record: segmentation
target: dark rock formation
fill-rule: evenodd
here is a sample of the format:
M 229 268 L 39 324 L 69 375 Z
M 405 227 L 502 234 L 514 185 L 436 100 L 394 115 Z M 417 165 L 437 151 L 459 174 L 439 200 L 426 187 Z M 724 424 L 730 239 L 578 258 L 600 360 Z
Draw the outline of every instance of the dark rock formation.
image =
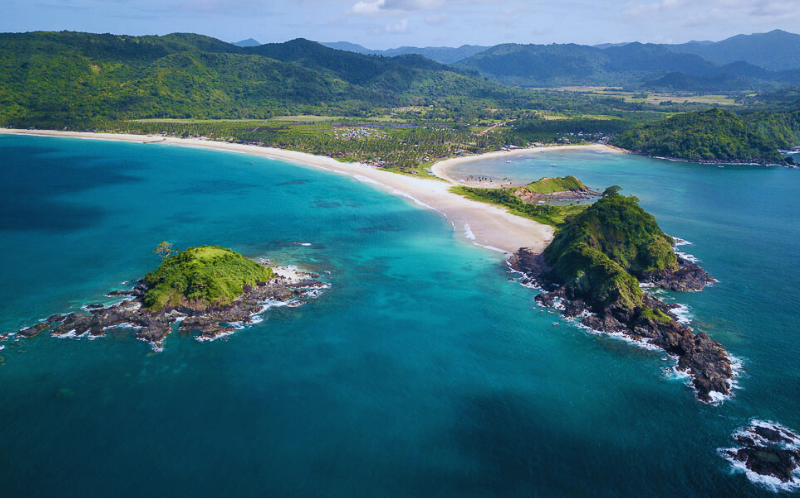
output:
M 50 323 L 44 322 L 33 326 L 22 329 L 16 334 L 25 338 L 33 338 L 46 329 L 50 327 Z
M 713 402 L 716 396 L 730 394 L 733 373 L 730 358 L 724 347 L 701 332 L 694 333 L 691 328 L 678 322 L 668 305 L 645 292 L 644 307 L 628 309 L 615 302 L 601 309 L 587 303 L 581 291 L 573 287 L 567 287 L 555 282 L 542 256 L 522 247 L 510 261 L 512 268 L 524 274 L 523 284 L 533 284 L 545 291 L 534 299 L 544 307 L 559 307 L 567 318 L 582 316 L 581 323 L 592 330 L 610 333 L 623 333 L 633 340 L 646 342 L 661 348 L 678 358 L 677 369 L 689 374 L 699 399 L 704 402 Z M 700 290 L 714 279 L 696 265 L 683 261 L 680 270 L 650 277 L 658 285 L 671 290 Z
M 736 432 L 732 437 L 741 447 L 720 450 L 725 458 L 735 464 L 742 466 L 760 476 L 776 478 L 782 483 L 800 486 L 800 436 L 788 429 L 779 425 L 763 421 L 753 420 L 750 427 Z
M 678 262 L 680 267 L 674 271 L 664 270 L 658 273 L 653 273 L 643 277 L 648 281 L 661 288 L 676 291 L 700 291 L 706 286 L 716 281 L 712 276 L 695 263 L 690 262 L 678 255 Z

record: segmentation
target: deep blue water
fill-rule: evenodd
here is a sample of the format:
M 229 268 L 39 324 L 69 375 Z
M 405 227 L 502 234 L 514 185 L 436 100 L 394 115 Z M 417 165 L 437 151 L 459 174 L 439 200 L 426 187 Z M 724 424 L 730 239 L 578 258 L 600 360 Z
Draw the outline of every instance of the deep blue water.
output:
M 717 407 L 698 403 L 684 381 L 665 376 L 662 356 L 607 337 L 594 336 L 535 306 L 532 291 L 510 282 L 501 256 L 468 244 L 438 215 L 348 178 L 271 160 L 167 146 L 0 135 L 0 263 L 0 332 L 12 331 L 55 312 L 71 311 L 159 265 L 151 250 L 164 239 L 181 247 L 212 242 L 316 271 L 331 270 L 332 290 L 300 309 L 271 309 L 263 322 L 216 343 L 199 343 L 187 336 L 171 336 L 160 354 L 122 330 L 97 340 L 60 340 L 44 336 L 3 344 L 0 385 L 0 492 L 4 496 L 565 496 L 634 496 L 762 495 L 771 493 L 733 472 L 716 450 L 731 445 L 730 434 L 754 418 L 770 419 L 800 431 L 800 378 L 798 336 L 800 172 L 777 168 L 717 167 L 575 152 L 482 164 L 480 169 L 527 180 L 546 175 L 573 173 L 592 186 L 620 185 L 640 198 L 667 232 L 694 242 L 683 249 L 699 257 L 720 283 L 701 293 L 672 296 L 689 305 L 696 324 L 745 361 L 736 396 Z

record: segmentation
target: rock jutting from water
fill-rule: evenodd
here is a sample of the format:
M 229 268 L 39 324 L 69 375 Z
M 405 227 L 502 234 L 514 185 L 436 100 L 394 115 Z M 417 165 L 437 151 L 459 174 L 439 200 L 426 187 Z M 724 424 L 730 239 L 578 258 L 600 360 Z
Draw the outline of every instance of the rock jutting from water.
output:
M 737 468 L 744 470 L 752 481 L 773 487 L 790 490 L 800 487 L 800 435 L 778 424 L 757 420 L 753 420 L 748 428 L 738 430 L 733 434 L 733 438 L 737 443 L 738 447 L 719 449 L 721 455 Z
M 601 309 L 591 307 L 575 288 L 558 284 L 548 279 L 547 268 L 540 254 L 534 254 L 524 247 L 512 259 L 512 268 L 524 274 L 522 284 L 535 286 L 545 290 L 534 299 L 544 307 L 554 307 L 559 302 L 566 318 L 580 317 L 581 324 L 595 331 L 607 333 L 623 333 L 632 340 L 645 342 L 663 349 L 678 359 L 676 370 L 689 374 L 700 401 L 711 402 L 730 394 L 733 372 L 729 355 L 721 344 L 712 340 L 703 332 L 694 333 L 691 328 L 680 323 L 673 311 L 675 304 L 667 304 L 647 293 L 644 294 L 644 305 L 668 317 L 669 321 L 660 316 L 655 318 L 642 315 L 640 311 L 611 306 Z M 671 277 L 661 277 L 666 289 L 699 290 L 703 287 L 690 289 L 685 278 L 688 273 L 696 278 L 698 271 L 687 273 L 677 273 Z M 713 279 L 709 279 L 703 285 L 710 283 Z
M 132 328 L 138 339 L 149 342 L 155 350 L 161 350 L 165 339 L 173 329 L 197 332 L 197 340 L 212 340 L 228 335 L 238 328 L 251 323 L 258 315 L 273 305 L 298 306 L 303 304 L 305 299 L 314 298 L 331 285 L 318 280 L 318 275 L 291 268 L 271 268 L 266 260 L 256 263 L 222 247 L 197 247 L 168 257 L 156 273 L 150 273 L 130 290 L 118 290 L 108 293 L 109 297 L 124 297 L 121 302 L 108 306 L 94 304 L 83 307 L 82 311 L 65 314 L 56 314 L 37 324 L 18 331 L 16 337 L 30 338 L 48 330 L 53 337 L 66 338 L 84 337 L 95 338 L 103 336 L 109 328 Z
M 730 394 L 734 372 L 731 366 L 731 358 L 721 344 L 681 323 L 673 312 L 676 304 L 666 304 L 640 288 L 641 280 L 667 290 L 698 291 L 716 280 L 697 265 L 676 255 L 673 240 L 659 229 L 653 217 L 642 210 L 634 197 L 623 197 L 613 188 L 587 210 L 566 222 L 543 254 L 537 254 L 526 248 L 521 248 L 510 260 L 511 267 L 524 275 L 523 284 L 544 290 L 534 299 L 543 306 L 562 308 L 566 317 L 580 317 L 581 324 L 595 331 L 624 335 L 633 340 L 658 347 L 677 358 L 677 369 L 688 374 L 699 399 L 704 402 L 715 402 Z

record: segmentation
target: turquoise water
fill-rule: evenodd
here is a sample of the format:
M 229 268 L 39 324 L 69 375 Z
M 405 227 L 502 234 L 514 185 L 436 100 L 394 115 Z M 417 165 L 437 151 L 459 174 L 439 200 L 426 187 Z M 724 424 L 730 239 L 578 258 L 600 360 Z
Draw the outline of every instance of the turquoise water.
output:
M 717 455 L 717 448 L 730 445 L 730 433 L 756 416 L 800 430 L 797 309 L 800 171 L 740 167 L 725 169 L 620 156 L 574 154 L 485 165 L 525 177 L 568 171 L 592 185 L 619 184 L 638 196 L 667 232 L 694 242 L 687 248 L 722 282 L 702 293 L 673 296 L 690 307 L 696 323 L 745 361 L 736 396 L 717 408 L 698 403 L 685 383 L 662 373 L 670 364 L 660 354 L 587 333 L 533 304 L 533 292 L 508 281 L 501 257 L 453 236 L 451 225 L 439 216 L 349 178 L 271 160 L 167 146 L 0 135 L 0 164 L 3 176 L 0 200 L 0 331 L 11 331 L 52 313 L 77 309 L 159 264 L 151 250 L 163 239 L 182 247 L 210 242 L 317 271 L 330 270 L 333 288 L 305 308 L 268 310 L 264 322 L 215 343 L 198 343 L 190 337 L 171 336 L 160 354 L 121 331 L 97 340 L 59 340 L 44 336 L 4 344 L 0 373 L 0 492 L 5 496 L 419 496 L 622 496 L 767 495 Z

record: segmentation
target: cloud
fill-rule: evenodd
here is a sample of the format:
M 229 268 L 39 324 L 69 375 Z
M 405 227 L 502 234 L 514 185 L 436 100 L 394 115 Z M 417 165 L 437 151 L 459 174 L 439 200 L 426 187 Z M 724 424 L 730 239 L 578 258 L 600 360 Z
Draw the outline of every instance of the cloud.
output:
M 391 10 L 414 11 L 435 9 L 444 5 L 444 0 L 385 0 L 385 8 Z
M 672 20 L 677 21 L 686 26 L 701 26 L 708 23 L 728 20 L 745 19 L 749 17 L 758 17 L 762 21 L 777 21 L 800 16 L 800 6 L 796 0 L 704 0 L 700 2 L 689 0 L 660 0 L 653 2 L 629 1 L 623 12 L 623 17 L 634 20 L 651 20 L 656 16 L 662 17 L 664 21 Z
M 382 8 L 385 4 L 385 0 L 367 0 L 357 2 L 352 8 L 351 13 L 359 15 L 374 15 L 380 13 Z
M 408 19 L 403 19 L 394 24 L 388 25 L 384 28 L 386 33 L 395 34 L 403 34 L 408 32 Z
M 493 3 L 497 0 L 360 0 L 354 4 L 350 12 L 354 14 L 367 16 L 383 14 L 404 14 L 422 11 L 427 11 L 439 9 L 446 6 L 451 8 L 457 5 L 472 4 Z

